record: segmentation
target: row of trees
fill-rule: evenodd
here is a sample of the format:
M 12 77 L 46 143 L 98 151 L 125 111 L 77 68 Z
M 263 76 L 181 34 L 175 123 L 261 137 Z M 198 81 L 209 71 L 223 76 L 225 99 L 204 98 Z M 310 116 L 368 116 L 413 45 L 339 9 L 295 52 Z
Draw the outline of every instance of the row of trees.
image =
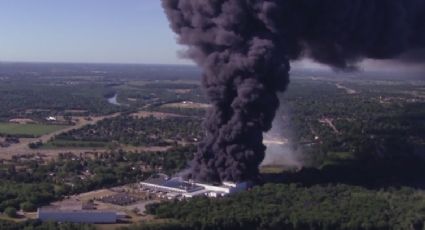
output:
M 423 230 L 425 226 L 425 193 L 407 188 L 400 189 L 370 190 L 359 187 L 344 185 L 335 185 L 303 187 L 292 184 L 284 185 L 268 184 L 228 198 L 218 199 L 197 198 L 181 202 L 172 201 L 160 204 L 153 204 L 147 207 L 148 212 L 162 218 L 171 218 L 177 220 L 177 227 L 175 222 L 168 227 L 162 227 L 156 229 L 242 229 L 246 230 L 285 229 L 379 229 L 408 229 Z
M 94 225 L 84 224 L 61 223 L 45 222 L 38 221 L 36 220 L 16 223 L 11 221 L 0 220 L 0 229 L 5 230 L 23 230 L 21 229 L 30 230 L 94 230 L 96 229 Z

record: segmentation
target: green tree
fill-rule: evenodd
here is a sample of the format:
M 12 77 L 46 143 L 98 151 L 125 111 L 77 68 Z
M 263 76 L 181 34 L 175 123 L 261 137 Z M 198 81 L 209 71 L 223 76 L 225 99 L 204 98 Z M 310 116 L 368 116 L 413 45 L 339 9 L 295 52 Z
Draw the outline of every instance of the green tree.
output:
M 36 210 L 36 208 L 34 204 L 30 202 L 24 202 L 20 204 L 20 208 L 24 211 L 27 212 L 31 212 Z
M 7 207 L 4 212 L 7 216 L 14 218 L 17 216 L 17 212 L 16 208 L 12 207 Z

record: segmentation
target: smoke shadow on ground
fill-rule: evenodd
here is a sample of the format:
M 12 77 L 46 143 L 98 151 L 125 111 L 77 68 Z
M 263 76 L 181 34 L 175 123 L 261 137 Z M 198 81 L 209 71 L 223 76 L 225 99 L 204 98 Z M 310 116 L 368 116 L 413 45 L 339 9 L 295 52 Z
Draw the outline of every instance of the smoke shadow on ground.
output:
M 425 189 L 425 161 L 418 158 L 401 158 L 399 159 L 384 160 L 374 161 L 352 161 L 336 165 L 326 166 L 320 169 L 314 168 L 304 168 L 298 171 L 289 171 L 276 174 L 263 174 L 263 183 L 296 183 L 308 186 L 324 184 L 347 184 L 361 186 L 373 189 L 396 187 L 409 187 Z

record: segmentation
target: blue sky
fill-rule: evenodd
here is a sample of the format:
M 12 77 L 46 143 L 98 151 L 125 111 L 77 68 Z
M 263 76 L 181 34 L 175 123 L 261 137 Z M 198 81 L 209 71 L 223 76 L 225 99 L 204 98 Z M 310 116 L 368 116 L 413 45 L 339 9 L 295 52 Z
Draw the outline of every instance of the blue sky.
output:
M 0 61 L 49 62 L 78 62 L 101 63 L 134 63 L 157 64 L 192 64 L 190 60 L 183 60 L 178 57 L 177 51 L 184 49 L 176 44 L 175 35 L 168 26 L 168 22 L 158 0 L 0 0 Z M 398 63 L 391 63 L 366 60 L 360 65 L 366 69 L 386 69 L 399 68 Z M 327 69 L 329 68 L 306 60 L 294 63 L 293 67 Z M 423 72 L 423 67 L 419 66 L 419 70 Z
M 48 62 L 92 62 L 176 64 L 191 62 L 177 58 L 176 52 L 183 48 L 176 45 L 175 36 L 169 28 L 167 20 L 161 8 L 159 0 L 0 0 L 0 61 L 25 61 Z

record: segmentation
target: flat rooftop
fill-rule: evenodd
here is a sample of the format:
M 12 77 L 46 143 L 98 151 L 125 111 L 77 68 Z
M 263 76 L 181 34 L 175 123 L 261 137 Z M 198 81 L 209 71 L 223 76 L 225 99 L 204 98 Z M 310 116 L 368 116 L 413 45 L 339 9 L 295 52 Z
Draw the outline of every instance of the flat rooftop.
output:
M 142 182 L 144 183 L 158 186 L 171 188 L 183 190 L 187 192 L 191 192 L 201 190 L 204 188 L 195 184 L 184 181 L 182 178 L 177 177 L 173 178 L 169 178 L 167 175 L 163 174 L 156 174 L 144 181 Z

